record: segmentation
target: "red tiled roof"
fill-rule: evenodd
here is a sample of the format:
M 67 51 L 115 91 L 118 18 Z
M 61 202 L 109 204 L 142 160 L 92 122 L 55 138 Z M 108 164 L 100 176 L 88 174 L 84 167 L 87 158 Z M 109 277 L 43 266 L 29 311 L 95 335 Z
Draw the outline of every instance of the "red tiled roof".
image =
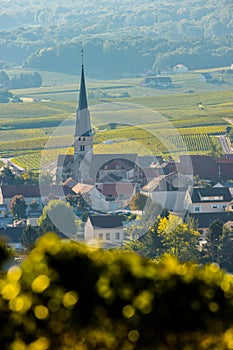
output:
M 80 194 L 82 195 L 87 193 L 95 187 L 92 185 L 80 183 L 76 184 L 72 189 L 72 191 L 76 193 L 77 194 L 81 193 Z

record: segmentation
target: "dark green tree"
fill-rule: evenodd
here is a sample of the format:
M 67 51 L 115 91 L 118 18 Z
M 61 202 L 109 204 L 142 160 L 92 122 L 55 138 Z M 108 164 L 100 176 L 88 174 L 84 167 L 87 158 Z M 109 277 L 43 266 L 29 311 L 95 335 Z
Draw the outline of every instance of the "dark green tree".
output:
M 220 265 L 222 268 L 227 270 L 228 272 L 233 273 L 233 232 L 232 228 L 228 227 L 225 225 L 224 224 L 221 239 L 221 244 L 220 261 Z
M 80 193 L 75 195 L 69 194 L 65 198 L 67 202 L 68 203 L 73 207 L 77 207 L 78 210 L 83 210 L 88 208 L 89 206 L 89 205 L 85 200 L 81 194 Z
M 32 200 L 30 204 L 29 203 L 29 207 L 30 213 L 38 213 L 39 209 L 39 204 L 36 200 Z
M 6 166 L 2 169 L 1 174 L 1 180 L 2 182 L 10 185 L 15 183 L 16 179 L 16 177 L 12 170 L 9 166 Z
M 0 103 L 7 103 L 9 102 L 12 97 L 13 99 L 13 94 L 7 90 L 5 89 L 1 89 L 0 92 Z
M 10 185 L 17 184 L 23 184 L 24 182 L 24 178 L 22 176 L 18 176 L 12 171 L 11 167 L 7 166 L 5 166 L 1 172 L 1 177 L 0 175 L 1 181 L 2 183 Z
M 207 243 L 204 248 L 205 258 L 204 262 L 215 262 L 220 264 L 221 243 L 221 241 L 223 233 L 223 222 L 219 219 L 215 219 L 209 226 L 207 236 Z
M 132 198 L 130 202 L 130 209 L 133 210 L 138 210 L 143 211 L 147 201 L 148 201 L 148 197 L 140 193 L 136 193 Z
M 23 230 L 21 237 L 21 243 L 23 247 L 30 251 L 34 246 L 36 241 L 39 236 L 39 233 L 37 228 L 31 226 L 31 225 L 27 225 Z
M 17 219 L 21 219 L 26 217 L 26 213 L 27 205 L 23 196 L 21 195 L 15 195 L 11 200 L 9 206 L 11 214 Z
M 76 228 L 74 213 L 72 207 L 67 203 L 63 201 L 54 199 L 49 202 L 47 206 L 45 206 L 41 215 L 38 221 L 39 229 L 41 234 L 51 231 L 53 231 L 59 234 L 63 234 L 69 236 L 74 236 L 77 232 L 77 226 Z
M 5 243 L 3 239 L 0 239 L 0 268 L 1 270 L 2 266 L 6 261 L 8 259 L 12 256 L 12 252 L 8 247 L 7 249 L 6 241 Z

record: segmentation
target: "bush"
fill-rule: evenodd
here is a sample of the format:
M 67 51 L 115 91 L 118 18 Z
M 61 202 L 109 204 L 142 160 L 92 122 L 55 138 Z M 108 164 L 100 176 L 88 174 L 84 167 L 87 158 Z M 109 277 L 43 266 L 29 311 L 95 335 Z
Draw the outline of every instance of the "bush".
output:
M 0 306 L 1 312 L 0 349 L 36 349 L 41 350 L 52 349 L 56 350 L 71 349 L 168 349 L 231 349 L 233 334 L 233 277 L 223 272 L 216 264 L 200 267 L 190 264 L 181 264 L 169 256 L 165 256 L 159 263 L 151 262 L 134 253 L 104 251 L 68 241 L 63 241 L 53 234 L 47 234 L 38 241 L 37 245 L 21 266 L 13 266 L 0 282 Z

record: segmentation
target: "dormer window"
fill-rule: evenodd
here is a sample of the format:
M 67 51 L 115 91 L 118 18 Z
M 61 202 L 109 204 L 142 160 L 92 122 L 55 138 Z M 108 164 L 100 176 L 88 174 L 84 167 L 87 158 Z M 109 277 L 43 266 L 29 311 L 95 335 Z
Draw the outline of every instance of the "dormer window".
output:
M 202 196 L 201 199 L 201 201 L 223 201 L 223 196 Z

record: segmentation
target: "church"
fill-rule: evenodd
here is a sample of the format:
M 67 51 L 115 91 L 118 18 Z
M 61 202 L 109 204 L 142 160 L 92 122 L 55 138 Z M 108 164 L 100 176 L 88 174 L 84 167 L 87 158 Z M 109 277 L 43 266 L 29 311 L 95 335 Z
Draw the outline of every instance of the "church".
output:
M 76 113 L 74 140 L 74 154 L 70 155 L 59 155 L 58 157 L 56 171 L 56 183 L 61 184 L 70 179 L 76 183 L 86 184 L 95 186 L 99 189 L 102 187 L 97 184 L 116 184 L 122 182 L 133 184 L 139 188 L 144 184 L 148 182 L 143 168 L 149 167 L 153 162 L 157 160 L 155 156 L 150 156 L 140 157 L 136 154 L 95 154 L 93 151 L 93 133 L 88 105 L 84 70 L 84 66 L 82 63 L 78 107 Z

